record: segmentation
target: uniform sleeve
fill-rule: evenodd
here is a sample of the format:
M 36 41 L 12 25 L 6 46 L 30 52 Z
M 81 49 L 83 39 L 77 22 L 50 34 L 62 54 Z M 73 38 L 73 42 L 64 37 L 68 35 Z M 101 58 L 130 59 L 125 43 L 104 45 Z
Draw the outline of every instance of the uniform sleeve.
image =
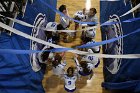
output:
M 78 59 L 75 57 L 74 56 L 74 60 L 76 64 L 76 66 L 80 66 Z
M 94 22 L 98 23 L 98 17 L 95 15 L 92 20 L 92 22 Z
M 87 21 L 94 22 L 98 23 L 98 19 L 96 15 L 91 18 L 87 18 L 86 22 Z M 98 24 L 88 24 L 88 26 L 96 26 Z
M 65 80 L 66 76 L 67 75 L 63 74 L 61 76 L 61 81 L 62 79 Z
M 92 63 L 88 63 L 88 68 L 91 70 L 95 68 L 95 67 Z
M 64 81 L 67 76 L 66 74 L 68 74 L 64 71 L 61 75 L 61 79 L 64 79 Z
M 63 65 L 62 63 L 58 65 L 60 66 L 59 67 L 64 70 L 64 69 L 66 65 Z
M 99 60 L 99 58 L 95 57 L 94 58 L 94 59 L 92 63 L 95 65 L 98 64 Z

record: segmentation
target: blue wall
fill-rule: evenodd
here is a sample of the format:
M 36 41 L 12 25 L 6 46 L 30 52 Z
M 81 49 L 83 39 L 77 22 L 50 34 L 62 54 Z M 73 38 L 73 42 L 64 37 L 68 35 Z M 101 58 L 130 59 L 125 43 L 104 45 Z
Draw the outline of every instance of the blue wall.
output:
M 102 86 L 108 89 L 123 89 L 133 91 L 140 91 L 140 59 L 104 59 L 103 69 L 104 75 L 104 81 L 102 84 Z M 109 20 L 109 18 L 115 21 L 121 21 L 129 19 L 134 18 L 133 14 L 131 13 L 123 17 L 118 17 L 120 16 L 131 9 L 131 1 L 124 3 L 124 0 L 120 0 L 122 1 L 110 2 L 101 2 L 100 5 L 101 3 L 100 9 L 101 7 L 100 13 L 101 11 L 100 19 L 101 17 L 101 23 L 105 22 L 105 21 Z M 103 53 L 108 54 L 139 54 L 140 52 L 140 42 L 139 44 L 140 38 L 140 33 L 138 33 L 127 37 L 126 37 L 115 42 L 107 44 L 103 46 Z M 136 21 L 136 22 L 127 23 L 123 23 L 121 22 L 117 24 L 111 26 L 107 26 L 101 27 L 102 39 L 102 40 L 106 40 L 126 34 L 136 30 L 136 29 L 140 28 L 140 21 Z M 140 13 L 138 13 L 136 17 L 140 17 Z
M 0 93 L 45 93 L 45 92 L 42 85 L 42 81 L 45 70 L 46 69 L 43 69 L 37 73 L 32 70 L 31 67 L 30 62 L 29 55 L 22 55 L 4 54 L 0 54 Z M 33 25 L 35 19 L 39 12 L 40 13 L 45 14 L 47 19 L 46 21 L 54 21 L 55 19 L 55 13 L 42 4 L 40 0 L 34 0 L 34 3 L 32 4 L 28 3 L 27 8 L 25 14 L 25 15 L 22 19 L 21 16 L 19 16 L 17 18 Z M 8 34 L 2 33 L 0 36 L 0 48 L 2 49 L 6 48 L 7 49 L 30 49 L 30 40 L 24 38 L 16 35 L 14 34 L 11 36 L 6 35 Z M 15 24 L 14 27 L 19 30 L 30 35 L 32 31 L 32 28 L 27 27 L 17 24 Z M 50 4 L 55 7 L 56 7 L 57 1 L 55 0 L 42 0 L 45 1 L 45 2 Z

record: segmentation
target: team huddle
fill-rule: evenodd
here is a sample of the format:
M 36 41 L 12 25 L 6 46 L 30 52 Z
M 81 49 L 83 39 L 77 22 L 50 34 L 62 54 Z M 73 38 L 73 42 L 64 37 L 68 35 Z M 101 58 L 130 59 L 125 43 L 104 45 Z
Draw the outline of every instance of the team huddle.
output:
M 100 62 L 99 58 L 92 56 L 89 55 L 83 56 L 75 54 L 74 58 L 73 56 L 73 60 L 75 63 L 75 67 L 71 66 L 66 70 L 65 69 L 65 68 L 67 64 L 65 54 L 65 52 L 61 53 L 46 52 L 42 52 L 37 54 L 37 58 L 38 62 L 42 64 L 51 65 L 52 67 L 53 74 L 56 75 L 64 80 L 65 84 L 64 85 L 65 90 L 68 92 L 74 92 L 76 89 L 75 83 L 78 78 L 79 80 L 81 76 L 87 76 L 89 80 L 91 79 L 94 73 L 92 69 L 97 68 Z M 50 43 L 57 44 L 59 45 L 59 43 L 62 35 L 63 42 L 66 42 L 67 40 L 67 36 L 76 38 L 76 32 L 74 33 L 68 32 L 70 33 L 59 32 L 59 30 L 67 30 L 70 26 L 72 22 L 71 20 L 63 16 L 60 16 L 60 23 L 55 22 L 51 22 L 47 23 L 46 28 L 47 29 L 53 31 L 46 31 L 45 34 L 46 41 Z M 75 30 L 76 30 L 81 26 L 83 30 L 81 32 L 81 44 L 93 43 L 97 42 L 95 41 L 96 33 L 96 25 L 80 24 L 76 22 L 75 23 Z M 95 8 L 92 8 L 88 11 L 86 11 L 86 9 L 81 10 L 83 11 L 77 11 L 74 15 L 73 19 L 84 22 L 94 22 L 98 23 L 98 19 L 96 16 L 97 11 L 96 10 Z M 100 52 L 100 48 L 99 46 L 95 46 L 88 49 L 81 49 L 88 52 L 91 53 L 98 53 Z M 59 7 L 59 11 L 64 14 L 64 15 L 69 16 L 66 6 L 67 5 L 62 5 Z M 53 47 L 47 46 L 43 46 L 42 50 L 46 50 L 53 49 Z

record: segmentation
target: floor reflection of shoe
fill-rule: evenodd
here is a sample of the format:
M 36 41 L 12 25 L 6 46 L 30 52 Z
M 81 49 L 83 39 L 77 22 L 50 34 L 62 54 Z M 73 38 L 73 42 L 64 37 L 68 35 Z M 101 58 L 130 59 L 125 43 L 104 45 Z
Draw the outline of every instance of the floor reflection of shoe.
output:
M 92 74 L 88 76 L 88 80 L 91 80 L 94 75 L 94 72 L 92 72 Z
M 88 77 L 88 80 L 91 80 L 92 78 L 93 77 Z

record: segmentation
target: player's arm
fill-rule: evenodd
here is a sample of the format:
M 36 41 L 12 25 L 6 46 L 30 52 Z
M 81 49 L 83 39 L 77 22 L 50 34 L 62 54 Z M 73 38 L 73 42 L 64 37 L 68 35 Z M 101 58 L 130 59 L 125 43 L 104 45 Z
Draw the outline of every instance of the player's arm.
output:
M 77 54 L 74 58 L 74 60 L 76 64 L 76 66 L 80 66 L 79 62 L 77 58 Z
M 63 70 L 64 68 L 67 64 L 66 65 L 66 60 L 63 60 L 61 63 L 62 67 L 63 65 Z
M 61 80 L 64 80 L 65 78 L 66 73 L 65 72 L 61 74 L 60 77 Z
M 74 75 L 76 78 L 77 79 L 78 77 L 79 81 L 81 79 L 79 73 L 78 74 L 78 69 L 75 69 L 74 74 Z
M 64 52 L 60 54 L 62 58 L 61 64 L 65 67 L 67 65 L 65 56 L 65 52 Z

